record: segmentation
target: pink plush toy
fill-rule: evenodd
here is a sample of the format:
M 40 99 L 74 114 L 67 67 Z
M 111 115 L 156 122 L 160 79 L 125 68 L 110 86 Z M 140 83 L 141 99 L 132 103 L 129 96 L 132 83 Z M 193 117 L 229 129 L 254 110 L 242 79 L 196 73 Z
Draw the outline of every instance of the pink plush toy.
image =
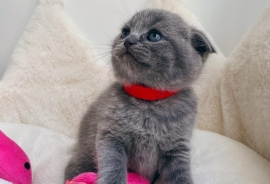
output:
M 78 175 L 78 176 L 71 180 L 66 181 L 66 184 L 95 184 L 97 179 L 97 174 L 92 172 L 87 172 L 89 173 L 85 173 Z M 138 174 L 129 172 L 128 175 L 128 184 L 150 184 L 150 183 L 147 179 L 143 177 Z
M 9 138 L 1 131 L 0 132 L 0 184 L 32 184 L 32 178 L 30 162 L 27 156 L 21 148 L 13 141 Z

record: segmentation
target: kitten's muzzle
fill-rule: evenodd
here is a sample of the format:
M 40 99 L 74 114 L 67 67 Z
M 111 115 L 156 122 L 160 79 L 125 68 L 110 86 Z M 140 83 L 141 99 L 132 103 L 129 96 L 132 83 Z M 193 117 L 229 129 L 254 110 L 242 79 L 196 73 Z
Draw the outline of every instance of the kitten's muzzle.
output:
M 130 46 L 135 44 L 138 43 L 139 40 L 138 39 L 135 35 L 132 35 L 128 36 L 125 40 L 124 45 L 127 50 L 128 50 L 128 49 Z

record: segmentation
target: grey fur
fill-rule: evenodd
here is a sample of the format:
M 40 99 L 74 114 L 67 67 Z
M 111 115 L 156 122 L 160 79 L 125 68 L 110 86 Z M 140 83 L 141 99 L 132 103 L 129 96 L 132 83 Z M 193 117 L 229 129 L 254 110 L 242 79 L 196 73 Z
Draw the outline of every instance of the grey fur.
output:
M 118 36 L 115 40 L 112 47 L 112 62 L 117 82 L 107 89 L 91 107 L 82 120 L 79 133 L 79 139 L 73 156 L 65 171 L 65 179 L 69 179 L 81 173 L 89 171 L 98 171 L 98 184 L 126 184 L 127 169 L 139 173 L 153 182 L 158 175 L 160 183 L 173 184 L 192 184 L 190 169 L 190 144 L 196 113 L 196 97 L 190 87 L 193 82 L 198 78 L 203 66 L 204 61 L 208 54 L 215 52 L 205 36 L 199 31 L 192 28 L 177 15 L 163 10 L 144 10 L 136 14 L 124 25 L 123 29 L 130 29 L 130 34 L 125 38 Z M 163 100 L 149 101 L 137 99 L 128 95 L 123 88 L 124 83 L 134 83 L 160 89 L 182 89 L 178 94 Z M 152 42 L 147 39 L 148 33 L 154 30 L 162 34 L 162 39 L 157 42 Z

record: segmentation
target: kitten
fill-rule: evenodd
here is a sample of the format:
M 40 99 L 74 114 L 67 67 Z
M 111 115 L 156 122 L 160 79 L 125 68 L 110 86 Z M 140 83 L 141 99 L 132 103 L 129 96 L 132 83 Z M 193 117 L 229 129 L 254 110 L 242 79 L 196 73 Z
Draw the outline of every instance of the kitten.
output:
M 199 77 L 207 55 L 215 51 L 205 36 L 199 31 L 191 27 L 179 16 L 164 10 L 145 10 L 135 14 L 123 27 L 121 35 L 117 36 L 112 45 L 112 63 L 117 81 L 102 94 L 97 101 L 93 103 L 81 122 L 79 138 L 75 152 L 65 172 L 65 178 L 70 179 L 81 173 L 89 171 L 99 172 L 98 184 L 126 184 L 127 171 L 136 172 L 146 177 L 153 183 L 159 177 L 160 183 L 173 184 L 192 184 L 190 165 L 190 142 L 196 114 L 196 98 L 191 88 L 191 84 Z M 160 98 L 150 98 L 152 93 Z M 143 94 L 144 89 L 151 94 Z M 141 91 L 133 91 L 133 87 Z

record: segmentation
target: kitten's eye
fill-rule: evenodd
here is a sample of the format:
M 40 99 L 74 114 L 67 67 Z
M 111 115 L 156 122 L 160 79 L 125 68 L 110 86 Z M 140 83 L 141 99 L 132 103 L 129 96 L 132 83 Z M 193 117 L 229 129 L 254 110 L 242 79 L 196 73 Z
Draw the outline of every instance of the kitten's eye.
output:
M 129 29 L 125 29 L 122 31 L 121 38 L 125 38 L 130 34 L 130 30 Z
M 161 34 L 160 34 L 157 32 L 151 32 L 147 37 L 148 40 L 154 42 L 160 41 L 162 38 Z

